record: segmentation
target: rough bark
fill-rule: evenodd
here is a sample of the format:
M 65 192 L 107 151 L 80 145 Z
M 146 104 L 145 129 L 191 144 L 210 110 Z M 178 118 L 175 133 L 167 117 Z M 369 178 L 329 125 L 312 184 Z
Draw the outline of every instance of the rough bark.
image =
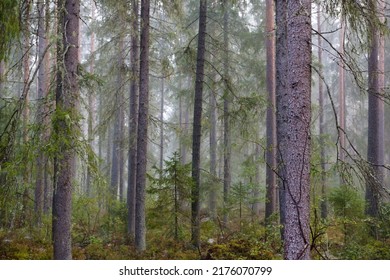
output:
M 149 92 L 149 22 L 150 4 L 149 0 L 141 0 L 141 23 L 140 46 L 140 66 L 139 105 L 138 125 L 137 144 L 137 163 L 136 198 L 136 220 L 135 241 L 136 249 L 143 252 L 146 248 L 146 235 L 145 212 L 145 195 L 146 177 L 148 137 L 148 124 Z
M 205 57 L 205 43 L 206 31 L 207 9 L 207 0 L 200 0 L 199 13 L 199 24 L 198 35 L 197 56 L 196 73 L 195 90 L 194 114 L 193 125 L 193 133 L 192 156 L 192 175 L 193 185 L 191 191 L 191 241 L 192 245 L 198 248 L 200 247 L 200 220 L 199 216 L 200 212 L 200 159 L 201 137 L 202 106 L 203 98 L 204 65 Z
M 287 145 L 286 141 L 288 122 L 288 113 L 287 109 L 288 105 L 287 84 L 287 2 L 278 0 L 275 2 L 276 6 L 276 58 L 275 56 L 276 64 L 276 108 L 277 112 L 276 116 L 277 126 L 277 141 L 278 151 L 277 153 L 279 185 L 279 211 L 281 227 L 281 235 L 283 241 L 284 239 L 284 232 L 286 212 L 285 194 L 286 186 L 286 179 L 285 160 L 284 156 L 286 153 Z
M 266 152 L 266 192 L 265 215 L 266 223 L 269 219 L 276 211 L 276 175 L 274 171 L 276 168 L 276 124 L 275 105 L 276 101 L 275 90 L 275 47 L 274 24 L 274 0 L 266 0 L 266 51 L 267 55 L 266 64 L 266 81 L 268 97 L 266 128 L 266 139 L 267 143 Z
M 138 0 L 132 0 L 132 23 L 131 46 L 131 69 L 130 92 L 129 133 L 129 144 L 128 167 L 128 189 L 127 196 L 128 218 L 128 232 L 133 239 L 135 235 L 135 208 L 136 186 L 136 178 L 137 146 L 137 139 L 138 117 L 138 78 L 137 80 L 139 64 L 139 48 L 138 46 L 139 42 L 138 35 L 139 37 L 138 26 L 138 11 L 139 7 Z
M 79 30 L 80 4 L 79 0 L 58 0 L 58 12 L 59 16 L 58 25 L 58 34 L 63 34 L 62 40 L 59 39 L 57 50 L 57 67 L 56 110 L 56 119 L 54 128 L 58 141 L 58 153 L 55 159 L 55 167 L 53 203 L 53 233 L 54 259 L 72 259 L 71 244 L 71 217 L 72 191 L 75 180 L 75 165 L 76 153 L 74 149 L 78 136 L 76 132 L 77 130 L 78 86 L 78 77 L 77 72 L 78 66 Z
M 370 172 L 367 176 L 366 189 L 366 214 L 375 218 L 379 217 L 380 190 L 383 185 L 383 177 L 384 151 L 384 101 L 383 97 L 384 93 L 384 41 L 383 36 L 378 29 L 379 28 L 372 23 L 370 35 L 370 51 L 368 59 L 368 137 L 367 158 L 369 165 Z M 376 1 L 370 1 L 370 5 L 373 11 L 377 13 L 383 9 L 382 4 L 377 4 Z M 372 234 L 376 235 L 376 230 L 372 229 Z
M 309 225 L 310 203 L 310 150 L 311 144 L 310 133 L 311 111 L 311 0 L 304 0 L 302 1 L 288 1 L 287 6 L 287 39 L 288 51 L 287 56 L 288 66 L 287 79 L 288 107 L 284 109 L 288 109 L 287 134 L 287 144 L 288 148 L 285 153 L 286 175 L 287 182 L 286 189 L 286 211 L 284 253 L 285 259 L 310 259 L 310 229 Z

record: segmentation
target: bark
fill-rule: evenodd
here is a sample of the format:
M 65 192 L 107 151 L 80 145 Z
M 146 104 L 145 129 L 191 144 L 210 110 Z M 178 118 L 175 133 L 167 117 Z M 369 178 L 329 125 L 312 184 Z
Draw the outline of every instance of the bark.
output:
M 274 171 L 276 168 L 276 126 L 275 105 L 276 101 L 275 90 L 275 48 L 274 25 L 274 0 L 266 0 L 266 51 L 267 55 L 266 68 L 266 80 L 268 96 L 267 116 L 266 125 L 266 137 L 267 141 L 266 154 L 266 193 L 265 216 L 266 223 L 269 219 L 276 211 L 276 175 Z
M 150 2 L 149 0 L 141 0 L 141 19 L 140 54 L 140 66 L 139 105 L 138 123 L 137 146 L 137 165 L 136 196 L 136 220 L 135 241 L 136 249 L 143 252 L 146 248 L 146 235 L 145 212 L 145 193 L 146 179 L 148 136 L 148 124 L 149 92 L 149 24 Z
M 79 0 L 58 0 L 58 7 L 59 18 L 58 25 L 58 34 L 63 34 L 62 40 L 59 38 L 57 49 L 57 61 L 58 59 L 56 98 L 56 118 L 54 128 L 58 138 L 58 153 L 55 158 L 54 179 L 53 210 L 53 233 L 54 259 L 72 259 L 71 244 L 71 217 L 72 191 L 75 180 L 75 167 L 76 153 L 74 149 L 78 137 L 77 132 L 78 85 L 78 77 L 77 73 L 78 65 L 79 32 L 80 4 Z
M 321 187 L 321 206 L 320 204 L 321 212 L 321 218 L 326 219 L 328 214 L 326 192 L 326 176 L 325 172 L 326 168 L 325 157 L 325 148 L 324 137 L 325 133 L 324 110 L 324 97 L 323 82 L 321 78 L 323 76 L 322 61 L 322 37 L 318 35 L 318 51 L 319 73 L 320 73 L 319 78 L 318 84 L 319 96 L 319 137 L 320 153 Z M 321 33 L 321 7 L 318 3 L 317 10 L 317 30 L 320 35 Z
M 380 190 L 383 185 L 383 177 L 384 151 L 384 101 L 383 97 L 384 93 L 384 39 L 377 26 L 372 23 L 370 35 L 370 51 L 368 61 L 368 136 L 367 159 L 369 164 L 370 172 L 367 176 L 366 189 L 366 214 L 371 217 L 378 218 L 380 214 L 379 206 L 380 200 Z M 382 4 L 377 4 L 376 1 L 370 1 L 370 5 L 373 11 L 377 13 L 383 9 Z M 377 237 L 377 231 L 373 227 L 372 234 Z
M 202 106 L 203 98 L 204 65 L 205 59 L 205 43 L 206 31 L 207 9 L 207 0 L 200 0 L 199 17 L 198 42 L 197 51 L 196 79 L 195 84 L 195 97 L 194 108 L 193 131 L 192 158 L 192 175 L 193 185 L 191 191 L 191 241 L 192 245 L 198 248 L 200 247 L 200 220 L 199 216 L 200 212 L 200 159 L 201 137 Z
M 224 226 L 227 226 L 228 220 L 227 206 L 231 183 L 231 141 L 230 122 L 229 118 L 230 104 L 230 94 L 229 59 L 229 5 L 227 0 L 224 0 L 223 4 L 224 14 L 224 74 L 225 78 L 224 99 L 224 114 L 223 112 L 224 130 L 223 136 L 224 142 L 224 184 L 223 189 L 224 209 L 224 213 L 223 220 Z
M 283 241 L 284 239 L 284 232 L 286 212 L 285 194 L 286 188 L 286 181 L 285 158 L 287 147 L 287 141 L 288 115 L 288 111 L 287 79 L 287 2 L 278 0 L 275 2 L 276 6 L 276 54 L 275 58 L 276 70 L 276 108 L 277 112 L 276 116 L 277 126 L 277 139 L 278 153 L 277 153 L 279 185 L 279 211 L 281 227 L 281 235 Z
M 128 232 L 133 239 L 135 235 L 135 208 L 136 186 L 136 178 L 137 146 L 137 139 L 138 117 L 138 84 L 137 80 L 139 63 L 139 50 L 138 43 L 139 45 L 138 32 L 138 0 L 132 0 L 132 23 L 131 46 L 131 70 L 130 93 L 129 132 L 129 139 L 128 171 L 128 190 L 127 195 L 128 217 Z
M 4 88 L 5 76 L 5 64 L 4 60 L 1 60 L 0 63 L 0 99 L 4 97 L 5 91 L 4 93 L 5 86 Z
M 309 225 L 310 203 L 310 152 L 311 92 L 311 0 L 304 0 L 302 1 L 289 1 L 287 4 L 287 39 L 288 51 L 287 58 L 288 64 L 287 83 L 288 100 L 287 143 L 288 148 L 285 155 L 287 187 L 286 192 L 286 211 L 284 253 L 285 259 L 310 259 L 310 229 Z

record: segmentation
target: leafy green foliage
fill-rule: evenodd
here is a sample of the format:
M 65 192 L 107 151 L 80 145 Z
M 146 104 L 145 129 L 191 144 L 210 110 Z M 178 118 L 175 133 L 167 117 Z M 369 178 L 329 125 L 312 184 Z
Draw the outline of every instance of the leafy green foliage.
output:
M 6 60 L 11 47 L 12 43 L 17 36 L 19 36 L 20 32 L 19 11 L 20 13 L 19 6 L 19 0 L 2 0 L 0 3 L 0 35 L 1 33 L 0 40 L 0 60 Z

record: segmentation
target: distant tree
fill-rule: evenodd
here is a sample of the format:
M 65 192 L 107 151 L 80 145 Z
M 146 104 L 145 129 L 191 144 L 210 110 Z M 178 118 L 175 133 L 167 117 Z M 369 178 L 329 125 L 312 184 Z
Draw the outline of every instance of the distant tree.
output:
M 274 0 L 266 0 L 266 47 L 267 57 L 266 68 L 267 66 L 266 75 L 266 80 L 268 96 L 266 131 L 267 136 L 266 159 L 266 195 L 265 216 L 266 222 L 276 211 L 276 172 L 275 174 L 276 166 L 276 152 L 277 148 L 276 129 L 276 116 L 275 112 L 276 110 L 275 105 L 276 101 L 275 90 L 275 47 L 274 24 Z

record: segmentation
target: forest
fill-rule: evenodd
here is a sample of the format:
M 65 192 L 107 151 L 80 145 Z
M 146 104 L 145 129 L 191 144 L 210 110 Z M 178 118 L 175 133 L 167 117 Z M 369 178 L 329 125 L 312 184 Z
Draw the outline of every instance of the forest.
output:
M 25 260 L 104 260 L 108 259 L 183 260 L 269 260 L 390 259 L 390 151 L 384 148 L 390 145 L 389 69 L 390 63 L 389 27 L 390 7 L 386 0 L 299 0 L 154 0 L 0 0 L 0 259 Z

